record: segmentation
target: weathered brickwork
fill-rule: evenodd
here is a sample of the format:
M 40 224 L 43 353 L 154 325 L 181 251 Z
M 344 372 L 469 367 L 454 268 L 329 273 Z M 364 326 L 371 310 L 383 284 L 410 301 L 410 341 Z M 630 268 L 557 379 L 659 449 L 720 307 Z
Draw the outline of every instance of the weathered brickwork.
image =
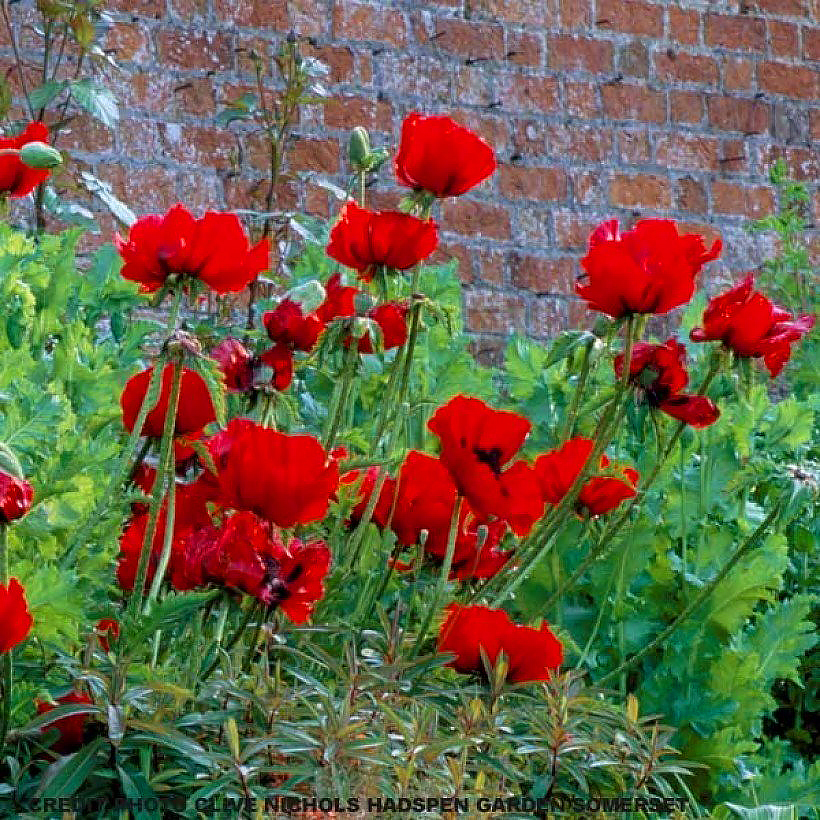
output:
M 775 200 L 766 172 L 776 157 L 784 157 L 795 176 L 811 185 L 815 215 L 820 209 L 817 189 L 820 131 L 820 31 L 817 0 L 676 0 L 444 0 L 422 3 L 409 0 L 116 0 L 106 44 L 124 69 L 113 80 L 124 120 L 115 134 L 97 126 L 77 129 L 66 145 L 139 211 L 159 209 L 180 198 L 194 207 L 259 207 L 264 193 L 265 146 L 238 127 L 219 128 L 213 120 L 222 103 L 253 85 L 251 50 L 275 50 L 289 29 L 299 34 L 306 52 L 328 63 L 330 102 L 305 110 L 289 163 L 293 178 L 281 184 L 280 204 L 327 215 L 336 204 L 313 176 L 344 180 L 346 131 L 357 123 L 369 127 L 375 143 L 395 147 L 402 119 L 409 111 L 446 112 L 483 134 L 496 148 L 501 169 L 492 179 L 465 197 L 444 203 L 437 213 L 444 228 L 441 258 L 457 256 L 465 287 L 467 325 L 491 347 L 512 330 L 544 335 L 585 317 L 571 292 L 588 231 L 603 217 L 616 216 L 627 225 L 640 216 L 669 216 L 687 229 L 724 237 L 723 273 L 758 266 L 769 249 L 766 239 L 753 239 L 744 230 L 745 221 L 771 211 Z M 394 205 L 398 195 L 390 174 L 371 199 L 376 205 Z

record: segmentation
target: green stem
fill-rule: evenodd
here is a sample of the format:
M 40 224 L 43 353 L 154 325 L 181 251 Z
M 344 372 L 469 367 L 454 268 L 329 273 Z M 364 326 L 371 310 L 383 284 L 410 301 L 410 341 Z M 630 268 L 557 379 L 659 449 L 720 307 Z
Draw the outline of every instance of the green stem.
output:
M 447 547 L 444 560 L 438 580 L 434 591 L 433 598 L 424 619 L 411 654 L 415 656 L 418 652 L 425 638 L 435 614 L 439 608 L 452 566 L 457 538 L 460 515 L 463 499 L 459 496 L 454 506 L 449 529 Z
M 599 686 L 620 675 L 633 666 L 667 640 L 677 629 L 700 605 L 706 601 L 734 567 L 757 543 L 761 537 L 781 512 L 784 500 L 780 500 L 756 529 L 739 547 L 718 573 L 667 627 L 648 644 L 642 649 L 630 658 L 624 661 L 616 668 L 603 677 L 598 683 Z
M 258 621 L 254 630 L 242 667 L 242 671 L 246 674 L 250 670 L 255 652 L 258 643 L 264 620 L 263 615 L 263 608 L 262 604 L 258 604 L 255 608 L 258 613 Z
M 328 452 L 333 447 L 347 406 L 350 390 L 355 373 L 355 367 L 358 354 L 357 345 L 359 340 L 351 339 L 350 345 L 345 351 L 341 378 L 333 412 L 325 438 L 324 447 Z
M 181 362 L 174 360 L 172 386 L 161 440 L 159 464 L 160 468 L 156 477 L 146 530 L 136 574 L 134 586 L 128 608 L 135 619 L 140 610 L 145 589 L 147 573 L 159 516 L 163 501 L 169 461 L 173 465 L 173 436 L 180 395 L 183 369 Z
M 228 653 L 238 643 L 257 609 L 256 601 L 251 601 L 239 625 L 224 649 L 224 653 Z M 216 669 L 219 664 L 219 652 L 217 646 L 217 654 L 214 660 L 200 676 L 200 683 L 204 683 Z
M 581 365 L 581 369 L 578 380 L 565 423 L 560 436 L 560 441 L 562 445 L 571 437 L 578 412 L 585 389 L 590 370 L 590 359 L 594 341 L 585 344 Z
M 10 721 L 11 703 L 11 692 L 13 681 L 13 667 L 11 650 L 3 654 L 2 663 L 2 685 L 3 689 L 2 710 L 2 717 L 0 721 L 0 753 L 4 747 Z M 8 528 L 7 523 L 0 523 L 0 583 L 7 588 L 9 583 Z
M 146 615 L 150 612 L 151 606 L 156 599 L 165 577 L 173 545 L 175 517 L 176 483 L 174 472 L 174 460 L 172 456 L 170 468 L 165 464 L 165 481 L 167 481 L 167 492 L 166 523 L 162 550 L 158 565 L 149 592 L 144 611 Z

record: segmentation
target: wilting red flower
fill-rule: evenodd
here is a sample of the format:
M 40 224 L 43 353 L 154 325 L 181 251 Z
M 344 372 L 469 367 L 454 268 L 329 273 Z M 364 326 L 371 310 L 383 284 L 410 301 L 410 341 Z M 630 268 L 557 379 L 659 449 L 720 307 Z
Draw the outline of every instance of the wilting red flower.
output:
M 394 161 L 396 177 L 400 183 L 416 190 L 425 190 L 440 198 L 461 195 L 479 184 L 496 170 L 496 160 L 493 150 L 487 142 L 470 130 L 458 124 L 446 116 L 424 116 L 414 111 L 403 122 L 400 146 Z
M 289 298 L 284 298 L 273 311 L 266 312 L 263 317 L 263 323 L 272 341 L 288 346 L 292 350 L 307 352 L 312 351 L 324 327 L 322 320 L 314 313 L 304 314 L 301 305 Z
M 481 606 L 463 606 L 452 604 L 447 608 L 448 614 L 440 629 L 438 640 L 438 652 L 443 653 L 453 653 L 457 657 L 447 664 L 463 674 L 477 674 L 486 678 L 486 672 L 481 656 L 481 649 L 494 667 L 501 652 L 507 657 L 508 663 L 507 681 L 513 683 L 541 682 L 550 680 L 552 672 L 559 668 L 563 660 L 563 647 L 545 622 L 539 629 L 514 624 L 505 612 Z
M 195 371 L 184 367 L 181 383 L 179 402 L 174 432 L 175 436 L 196 434 L 208 424 L 216 420 L 216 414 L 207 385 L 202 377 Z M 153 371 L 153 365 L 130 378 L 123 390 L 120 401 L 123 417 L 123 424 L 126 430 L 132 431 L 149 387 Z M 166 416 L 170 399 L 173 377 L 173 365 L 169 363 L 163 368 L 159 400 L 154 409 L 149 412 L 142 430 L 142 436 L 158 438 L 162 436 Z
M 495 516 L 507 522 L 517 535 L 526 535 L 543 512 L 543 503 L 533 471 L 523 460 L 506 466 L 519 450 L 531 428 L 530 421 L 512 412 L 494 410 L 478 399 L 459 395 L 438 409 L 428 423 L 429 428 L 441 441 L 440 459 L 450 472 L 460 494 L 468 500 L 474 513 L 483 519 Z
M 42 727 L 41 732 L 57 730 L 60 735 L 50 747 L 53 752 L 62 755 L 73 754 L 83 746 L 86 724 L 89 718 L 89 714 L 81 714 L 59 719 Z M 72 692 L 64 696 L 56 698 L 54 703 L 39 701 L 36 704 L 37 713 L 40 715 L 49 713 L 59 706 L 64 706 L 72 704 L 93 704 L 93 699 L 85 694 Z
M 148 215 L 137 220 L 130 228 L 127 241 L 117 234 L 115 244 L 124 262 L 122 273 L 124 278 L 139 283 L 145 291 L 155 291 L 162 287 L 169 276 L 182 275 L 201 280 L 217 293 L 239 292 L 269 266 L 269 240 L 263 239 L 251 247 L 241 223 L 235 214 L 209 211 L 201 218 L 195 218 L 184 206 L 177 204 L 164 215 Z
M 582 436 L 576 436 L 557 449 L 541 455 L 535 461 L 534 470 L 545 502 L 555 505 L 561 502 L 584 468 L 593 450 L 593 440 Z M 593 516 L 608 512 L 627 498 L 634 496 L 639 474 L 633 468 L 619 468 L 623 478 L 606 475 L 593 475 L 582 485 L 576 505 Z M 609 458 L 602 454 L 599 464 L 601 468 L 610 468 Z
M 210 353 L 211 358 L 217 362 L 223 375 L 227 391 L 242 392 L 252 388 L 254 378 L 253 355 L 237 338 L 227 337 L 218 344 Z
M 703 315 L 703 326 L 692 329 L 691 340 L 698 342 L 714 340 L 719 341 L 739 356 L 750 357 L 762 357 L 766 367 L 773 378 L 779 374 L 791 355 L 791 345 L 812 329 L 816 317 L 809 315 L 795 317 L 785 309 L 775 304 L 754 288 L 754 277 L 750 273 L 741 283 L 710 301 Z
M 210 446 L 219 470 L 220 497 L 225 506 L 238 510 L 249 510 L 285 529 L 325 517 L 330 500 L 338 486 L 338 463 L 327 454 L 317 439 L 309 435 L 289 435 L 243 420 L 232 420 L 225 432 L 213 437 Z
M 363 281 L 371 281 L 375 268 L 382 266 L 398 270 L 405 270 L 413 267 L 432 253 L 438 245 L 437 227 L 433 220 L 423 220 L 411 215 L 394 211 L 369 211 L 349 201 L 343 208 L 338 221 L 331 231 L 326 251 L 329 256 L 344 265 L 356 270 Z
M 5 155 L 0 157 L 0 194 L 5 194 L 11 197 L 22 197 L 27 195 L 48 178 L 50 170 L 32 168 L 24 164 L 18 155 Z M 0 138 L 0 149 L 20 149 L 25 145 L 32 142 L 48 142 L 49 133 L 46 124 L 39 122 L 29 123 L 23 133 L 15 137 Z
M 26 481 L 11 475 L 0 470 L 0 524 L 7 524 L 24 516 L 30 509 L 33 499 L 33 487 Z
M 606 475 L 600 475 L 592 476 L 582 487 L 578 497 L 577 505 L 591 516 L 606 514 L 616 507 L 625 500 L 636 495 L 635 488 L 638 482 L 639 474 L 634 468 L 618 466 L 611 468 L 622 474 L 623 478 Z M 608 458 L 602 454 L 601 461 L 601 468 L 607 468 L 611 466 Z
M 589 308 L 617 318 L 635 314 L 663 314 L 689 301 L 694 293 L 695 279 L 704 265 L 719 256 L 722 245 L 718 239 L 707 252 L 702 237 L 693 234 L 679 235 L 675 223 L 669 220 L 646 219 L 638 221 L 632 230 L 619 235 L 617 219 L 602 223 L 590 236 L 588 253 L 581 261 L 585 274 L 576 285 L 576 291 L 588 304 Z
M 664 344 L 638 343 L 634 345 L 630 362 L 630 382 L 639 388 L 647 403 L 676 419 L 697 428 L 709 426 L 717 420 L 720 414 L 716 405 L 707 397 L 681 393 L 688 383 L 688 375 L 685 369 L 685 347 L 672 338 Z M 614 358 L 614 368 L 618 378 L 622 376 L 624 356 L 620 354 Z
M 408 334 L 406 320 L 408 309 L 406 304 L 395 302 L 389 302 L 377 306 L 368 311 L 367 316 L 379 325 L 382 335 L 382 347 L 384 351 L 400 347 L 405 343 Z M 368 332 L 358 340 L 358 349 L 360 353 L 370 354 L 375 352 L 371 338 L 371 334 Z
M 120 636 L 120 627 L 117 620 L 110 618 L 103 618 L 96 624 L 95 631 L 99 645 L 104 652 L 108 652 L 110 649 L 109 636 L 115 640 Z
M 24 589 L 17 579 L 11 578 L 7 586 L 0 583 L 0 627 L 0 653 L 8 652 L 23 642 L 30 632 L 33 625 L 33 618 L 29 612 Z
M 346 286 L 341 283 L 341 275 L 337 273 L 330 277 L 325 286 L 326 298 L 316 311 L 316 314 L 323 323 L 327 323 L 337 318 L 353 317 L 356 313 L 355 300 L 360 290 L 353 286 Z

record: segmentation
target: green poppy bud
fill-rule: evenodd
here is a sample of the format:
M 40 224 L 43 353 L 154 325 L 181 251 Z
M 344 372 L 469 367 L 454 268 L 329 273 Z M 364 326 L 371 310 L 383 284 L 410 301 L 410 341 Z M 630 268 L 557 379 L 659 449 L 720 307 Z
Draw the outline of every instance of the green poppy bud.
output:
M 50 170 L 59 167 L 63 161 L 61 153 L 51 146 L 43 142 L 35 141 L 23 145 L 20 150 L 20 157 L 22 162 L 29 167 L 40 170 Z
M 371 151 L 370 139 L 367 131 L 364 127 L 358 126 L 352 130 L 349 140 L 348 153 L 349 160 L 352 168 L 360 172 L 368 170 Z

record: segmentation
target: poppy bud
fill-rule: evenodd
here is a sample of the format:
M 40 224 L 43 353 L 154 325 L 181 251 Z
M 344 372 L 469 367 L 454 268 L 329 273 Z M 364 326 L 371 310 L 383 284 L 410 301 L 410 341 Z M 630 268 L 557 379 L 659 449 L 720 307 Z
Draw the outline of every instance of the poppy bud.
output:
M 35 141 L 24 144 L 20 150 L 20 157 L 24 165 L 37 170 L 50 170 L 59 167 L 63 161 L 61 153 L 51 146 L 46 143 L 39 141 Z
M 357 126 L 351 132 L 348 147 L 348 157 L 352 168 L 360 172 L 363 172 L 369 169 L 370 162 L 371 148 L 369 136 L 367 130 L 361 126 Z

